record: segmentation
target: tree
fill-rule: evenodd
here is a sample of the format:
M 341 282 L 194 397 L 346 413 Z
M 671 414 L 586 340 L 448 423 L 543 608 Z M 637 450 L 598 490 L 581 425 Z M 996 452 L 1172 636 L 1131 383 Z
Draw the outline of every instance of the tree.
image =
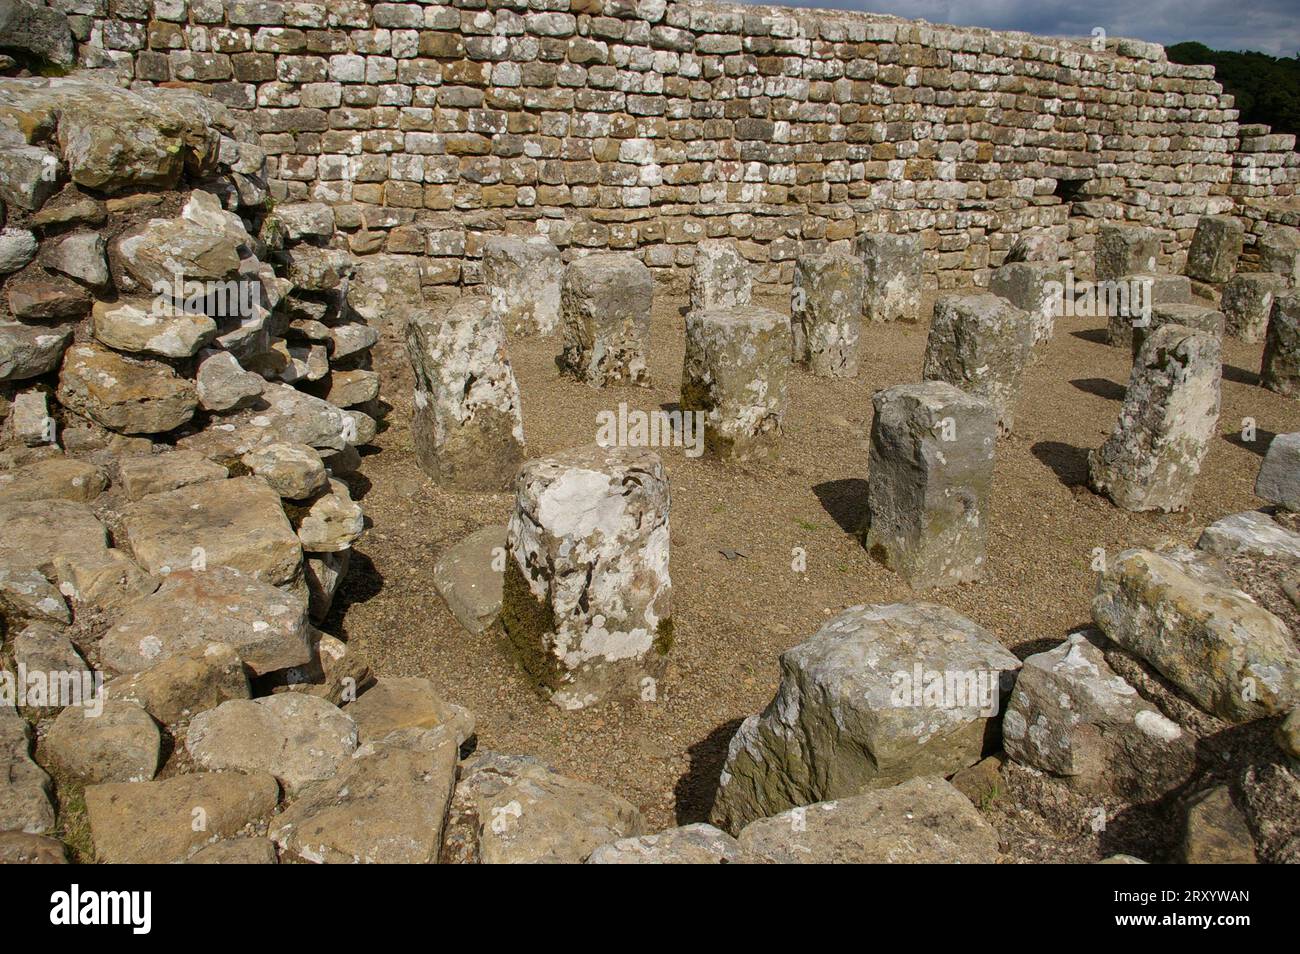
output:
M 1184 42 L 1166 48 L 1168 57 L 1172 62 L 1184 64 L 1209 64 L 1216 68 L 1216 78 L 1235 99 L 1235 104 L 1240 113 L 1239 121 L 1244 124 L 1259 123 L 1269 125 L 1274 132 L 1300 134 L 1300 57 L 1277 58 L 1255 51 L 1227 51 L 1213 50 L 1198 42 Z

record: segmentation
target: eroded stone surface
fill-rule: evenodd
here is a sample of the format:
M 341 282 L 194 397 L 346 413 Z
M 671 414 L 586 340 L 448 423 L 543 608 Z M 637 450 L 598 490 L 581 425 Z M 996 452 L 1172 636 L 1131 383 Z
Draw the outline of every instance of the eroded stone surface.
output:
M 1258 474 L 1254 490 L 1256 495 L 1289 511 L 1300 511 L 1300 431 L 1287 434 L 1279 434 L 1271 441 Z
M 1102 224 L 1098 230 L 1094 255 L 1094 266 L 1095 276 L 1098 281 L 1114 281 L 1130 275 L 1155 273 L 1159 249 L 1159 235 L 1152 229 L 1124 225 Z
M 1300 395 L 1300 292 L 1294 292 L 1275 296 L 1269 318 L 1265 339 L 1265 345 L 1260 374 L 1260 385 L 1288 397 Z
M 589 446 L 525 463 L 517 479 L 515 509 L 508 527 L 502 619 L 507 635 L 528 672 L 551 692 L 552 701 L 563 708 L 579 708 L 618 696 L 636 698 L 653 688 L 672 640 L 671 582 L 669 576 L 669 487 L 660 457 L 648 450 Z
M 564 344 L 560 363 L 567 372 L 595 388 L 615 384 L 647 385 L 649 380 L 646 362 L 654 283 L 649 269 L 634 257 L 620 254 L 597 254 L 574 260 L 565 270 L 561 294 L 561 323 Z
M 1135 361 L 1118 420 L 1107 443 L 1089 454 L 1089 485 L 1123 509 L 1133 511 L 1178 511 L 1187 505 L 1218 420 L 1220 404 L 1221 348 L 1219 340 L 1209 333 L 1194 331 L 1179 325 L 1163 325 L 1148 337 Z
M 558 328 L 560 319 L 560 290 L 564 267 L 559 250 L 544 236 L 522 238 L 493 236 L 485 243 L 483 253 L 483 278 L 488 290 L 491 311 L 502 323 L 507 332 L 514 335 L 551 334 Z
M 788 402 L 788 371 L 790 364 L 790 321 L 774 310 L 753 306 L 728 310 L 690 312 L 686 319 L 686 345 L 680 406 L 683 411 L 704 413 L 704 446 L 710 454 L 737 460 L 766 456 L 775 452 Z
M 412 426 L 416 458 L 422 470 L 436 481 L 457 489 L 500 490 L 508 486 L 523 457 L 524 438 L 519 390 L 506 349 L 504 327 L 483 300 L 462 300 L 443 313 L 427 311 L 411 315 L 407 328 L 407 350 L 415 375 L 415 415 Z
M 853 377 L 857 372 L 863 289 L 863 268 L 861 260 L 845 252 L 800 257 L 796 262 L 791 311 L 792 359 L 818 376 L 835 377 Z
M 1147 661 L 1199 706 L 1229 722 L 1244 722 L 1285 712 L 1300 699 L 1300 656 L 1284 623 L 1240 591 L 1222 582 L 1194 574 L 1195 566 L 1154 551 L 1136 549 L 1124 551 L 1108 563 L 1092 606 L 1094 621 L 1111 640 Z
M 994 405 L 941 381 L 898 386 L 878 392 L 873 399 L 874 412 L 868 469 L 868 518 L 863 541 L 872 556 L 903 576 L 914 589 L 953 585 L 983 578 L 986 563 L 987 519 L 997 433 Z
M 480 633 L 489 627 L 499 615 L 502 603 L 502 585 L 505 563 L 506 527 L 497 526 L 481 528 L 446 550 L 437 558 L 432 575 L 434 585 L 459 623 L 472 633 Z
M 730 864 L 755 863 L 757 859 L 746 853 L 732 836 L 708 824 L 695 823 L 649 835 L 622 839 L 596 848 L 587 859 L 586 864 Z
M 175 429 L 192 417 L 199 403 L 193 384 L 160 362 L 125 357 L 98 345 L 73 345 L 65 355 L 59 379 L 58 398 L 63 405 L 91 418 L 107 428 L 126 434 L 149 434 L 166 432 Z
M 1197 280 L 1212 283 L 1225 283 L 1233 276 L 1243 245 L 1245 228 L 1240 220 L 1233 216 L 1203 216 L 1198 222 L 1187 256 L 1186 274 Z
M 756 819 L 802 805 L 848 796 L 922 775 L 951 774 L 981 759 L 988 720 L 998 712 L 1004 684 L 1021 664 L 987 631 L 948 608 L 932 603 L 853 606 L 828 622 L 812 638 L 781 655 L 781 680 L 776 695 L 763 714 L 746 718 L 730 743 L 712 812 L 714 823 L 734 834 Z
M 870 322 L 900 321 L 914 322 L 919 320 L 922 291 L 921 277 L 923 249 L 921 236 L 917 234 L 867 234 L 859 235 L 855 244 L 855 252 L 862 259 L 864 267 L 863 315 Z
M 1221 305 L 1226 321 L 1226 333 L 1248 343 L 1257 343 L 1264 340 L 1275 295 L 1286 292 L 1287 282 L 1282 276 L 1266 272 L 1239 274 L 1232 278 L 1224 288 Z
M 752 296 L 752 276 L 749 264 L 733 242 L 707 239 L 696 244 L 690 280 L 690 309 L 695 310 L 731 309 L 750 305 Z

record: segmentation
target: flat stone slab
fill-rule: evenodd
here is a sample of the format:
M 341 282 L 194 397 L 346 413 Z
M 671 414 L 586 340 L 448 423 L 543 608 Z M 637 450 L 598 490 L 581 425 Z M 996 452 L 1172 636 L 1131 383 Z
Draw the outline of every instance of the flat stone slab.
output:
M 51 562 L 56 555 L 66 552 L 92 552 L 106 550 L 108 532 L 85 504 L 64 500 L 42 500 L 37 501 L 0 501 L 0 526 L 5 530 L 0 536 L 0 566 L 42 566 Z
M 199 772 L 157 781 L 92 785 L 85 790 L 85 799 L 97 860 L 103 863 L 167 864 L 183 861 L 206 845 L 241 834 L 252 823 L 270 815 L 279 800 L 279 785 L 269 773 Z M 195 809 L 202 809 L 203 829 L 195 830 Z
M 1267 515 L 1256 511 L 1250 511 L 1224 517 L 1206 528 L 1197 542 L 1197 548 L 1227 559 L 1240 553 L 1258 559 L 1279 559 L 1300 562 L 1300 535 L 1284 528 Z
M 226 479 L 229 475 L 227 469 L 193 452 L 173 451 L 168 453 L 124 458 L 117 462 L 117 480 L 128 500 L 135 501 L 151 494 L 163 493 L 193 484 Z
M 311 657 L 305 601 L 270 584 L 222 565 L 202 570 L 178 570 L 167 577 L 158 591 L 131 604 L 100 640 L 100 655 L 105 665 L 120 673 L 140 673 L 171 657 L 205 647 L 209 643 L 222 643 L 233 647 L 253 673 L 260 674 L 307 663 Z
M 8 473 L 0 473 L 0 501 L 31 501 L 55 498 L 89 503 L 107 487 L 107 480 L 100 468 L 84 461 L 61 457 L 53 457 L 33 462 Z
M 47 774 L 31 757 L 32 731 L 28 723 L 11 705 L 0 705 L 0 831 L 15 831 L 38 834 L 53 828 L 55 823 L 55 813 L 51 798 L 52 784 Z
M 506 529 L 503 525 L 479 529 L 443 552 L 435 563 L 432 575 L 434 585 L 459 623 L 472 633 L 481 633 L 495 621 L 501 611 Z
M 855 796 L 798 807 L 748 825 L 737 838 L 742 849 L 773 864 L 994 864 L 998 858 L 998 835 L 968 799 L 943 778 L 933 776 L 909 780 L 896 786 Z
M 417 730 L 422 732 L 443 726 L 459 746 L 474 735 L 475 727 L 474 716 L 464 708 L 446 701 L 439 695 L 429 680 L 417 677 L 393 677 L 380 680 L 343 710 L 356 723 L 358 739 L 363 743 L 381 740 L 394 731 Z
M 1300 511 L 1300 432 L 1279 434 L 1271 441 L 1258 474 L 1254 490 L 1256 495 L 1289 511 Z
M 696 823 L 653 834 L 623 839 L 595 848 L 585 864 L 732 864 L 757 863 L 757 859 L 745 852 L 733 837 L 711 825 Z
M 162 575 L 197 565 L 232 567 L 256 579 L 277 585 L 296 581 L 301 571 L 302 547 L 281 506 L 279 495 L 260 478 L 248 476 L 219 482 L 192 484 L 169 492 L 150 495 L 127 506 L 121 514 L 125 545 L 137 562 L 151 573 Z

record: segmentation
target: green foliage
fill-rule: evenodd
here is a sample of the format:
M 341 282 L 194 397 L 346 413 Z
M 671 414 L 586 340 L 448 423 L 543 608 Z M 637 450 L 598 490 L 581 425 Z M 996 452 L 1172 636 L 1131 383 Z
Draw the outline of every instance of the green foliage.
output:
M 1276 58 L 1263 53 L 1212 50 L 1200 42 L 1185 42 L 1168 47 L 1166 52 L 1171 61 L 1182 64 L 1210 64 L 1216 68 L 1216 78 L 1235 99 L 1236 108 L 1240 111 L 1239 121 L 1244 124 L 1262 123 L 1271 126 L 1273 132 L 1300 135 L 1300 57 Z

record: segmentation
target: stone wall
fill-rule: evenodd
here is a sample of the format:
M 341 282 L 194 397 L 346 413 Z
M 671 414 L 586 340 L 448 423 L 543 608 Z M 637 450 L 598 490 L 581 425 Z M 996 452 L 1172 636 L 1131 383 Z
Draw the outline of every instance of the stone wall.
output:
M 1294 193 L 1299 172 L 1293 139 L 1255 128 L 1247 154 L 1232 103 L 1207 66 L 1174 65 L 1155 44 L 1112 38 L 1099 52 L 1078 41 L 941 26 L 858 13 L 641 0 L 460 0 L 450 3 L 283 2 L 264 0 L 47 0 L 70 15 L 82 66 L 112 66 L 131 84 L 197 84 L 231 108 L 249 111 L 266 153 L 276 199 L 327 201 L 353 252 L 411 255 L 425 285 L 479 282 L 482 242 L 492 233 L 545 231 L 568 256 L 599 249 L 634 250 L 663 277 L 691 262 L 697 240 L 707 237 L 735 237 L 763 284 L 789 285 L 796 253 L 872 230 L 924 233 L 927 280 L 942 287 L 984 282 L 1019 232 L 1044 227 L 1085 252 L 1099 220 L 1130 220 L 1162 228 L 1167 266 L 1178 268 L 1199 216 Z

